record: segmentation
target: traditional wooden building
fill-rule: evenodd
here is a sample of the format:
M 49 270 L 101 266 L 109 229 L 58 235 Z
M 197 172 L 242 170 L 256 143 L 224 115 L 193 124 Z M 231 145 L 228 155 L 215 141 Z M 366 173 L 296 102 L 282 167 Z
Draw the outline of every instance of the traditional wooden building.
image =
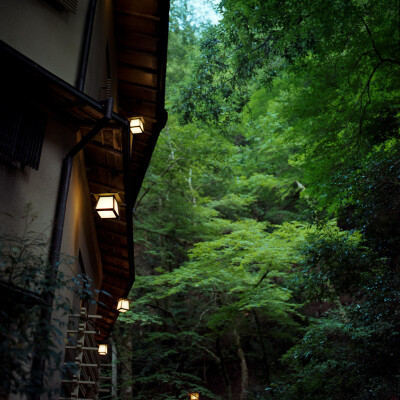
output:
M 92 332 L 91 344 L 83 347 L 92 348 L 106 341 L 118 315 L 117 304 L 119 299 L 127 297 L 135 278 L 132 211 L 159 135 L 166 122 L 167 116 L 164 106 L 164 97 L 168 28 L 169 0 L 0 0 L 0 66 L 1 74 L 0 125 L 0 233 L 6 237 L 10 234 L 23 235 L 26 228 L 26 204 L 30 204 L 37 215 L 28 228 L 45 236 L 51 273 L 48 279 L 56 279 L 60 270 L 69 276 L 87 276 L 94 293 L 100 293 L 92 305 L 82 303 L 82 299 L 65 294 L 75 308 L 75 317 L 86 323 L 89 315 L 96 315 L 92 329 L 78 327 L 72 331 Z M 8 298 L 31 298 L 26 302 L 38 301 L 45 305 L 42 318 L 50 320 L 54 317 L 53 305 L 56 294 L 50 290 L 31 294 L 29 286 L 21 287 L 6 278 L 3 270 L 0 287 Z M 116 218 L 102 218 L 95 209 L 99 196 L 105 194 L 117 205 Z M 46 367 L 44 355 L 35 350 L 32 362 L 37 381 Z M 73 261 L 66 265 L 60 262 L 60 253 L 72 256 Z M 99 391 L 84 391 L 89 398 L 97 398 Z M 76 399 L 83 395 L 82 390 L 70 395 Z M 5 307 L 7 303 L 1 301 L 0 306 Z M 60 345 L 60 354 L 66 350 Z

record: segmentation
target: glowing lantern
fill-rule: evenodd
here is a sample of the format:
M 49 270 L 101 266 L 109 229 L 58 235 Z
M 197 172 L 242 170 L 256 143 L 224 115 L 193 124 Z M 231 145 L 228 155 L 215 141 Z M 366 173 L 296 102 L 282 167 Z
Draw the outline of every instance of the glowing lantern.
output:
M 97 202 L 95 209 L 99 216 L 103 219 L 119 219 L 119 210 L 118 203 L 121 201 L 117 193 L 104 193 L 102 194 L 95 195 Z
M 190 400 L 199 400 L 199 393 L 189 393 Z
M 117 309 L 118 311 L 123 313 L 128 311 L 129 309 L 129 300 L 120 298 L 118 302 Z
M 107 355 L 108 348 L 107 344 L 99 344 L 98 351 L 99 355 Z
M 136 134 L 143 133 L 144 131 L 144 122 L 142 117 L 135 117 L 131 119 L 130 120 L 130 130 L 132 134 Z

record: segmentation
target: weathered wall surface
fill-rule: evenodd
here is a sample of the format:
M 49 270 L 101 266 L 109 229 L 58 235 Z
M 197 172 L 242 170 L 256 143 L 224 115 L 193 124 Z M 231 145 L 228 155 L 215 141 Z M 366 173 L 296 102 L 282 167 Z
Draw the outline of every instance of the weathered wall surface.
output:
M 117 94 L 116 52 L 114 32 L 113 9 L 113 2 L 110 0 L 100 0 L 97 4 L 95 19 L 93 29 L 86 81 L 84 91 L 92 97 L 100 101 L 105 99 L 107 95 L 113 97 L 116 102 Z M 111 82 L 109 90 L 106 87 L 108 78 Z M 117 109 L 117 104 L 114 104 L 116 111 Z
M 82 37 L 83 37 L 87 11 L 89 0 L 79 0 L 77 14 L 67 10 L 58 10 L 43 0 L 0 0 L 0 39 L 40 65 L 69 83 L 75 86 L 81 51 Z
M 0 225 L 0 232 L 22 235 L 26 227 L 26 205 L 30 202 L 32 210 L 37 216 L 29 226 L 30 231 L 41 233 L 50 243 L 61 170 L 62 160 L 67 153 L 76 143 L 76 134 L 54 121 L 49 120 L 46 131 L 40 164 L 38 171 L 28 168 L 23 171 L 4 164 L 0 164 Z M 75 257 L 81 252 L 87 274 L 93 279 L 96 287 L 100 285 L 101 276 L 100 261 L 92 209 L 82 154 L 75 156 L 70 186 L 66 214 L 62 248 L 64 254 Z M 75 275 L 77 271 L 77 260 L 68 266 L 66 272 Z

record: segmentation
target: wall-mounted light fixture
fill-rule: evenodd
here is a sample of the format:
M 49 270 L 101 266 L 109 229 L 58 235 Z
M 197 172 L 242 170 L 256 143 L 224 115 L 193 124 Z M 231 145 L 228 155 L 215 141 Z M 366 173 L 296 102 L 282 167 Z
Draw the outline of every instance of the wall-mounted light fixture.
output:
M 122 299 L 119 299 L 117 307 L 117 310 L 122 313 L 129 311 L 129 300 L 121 298 Z
M 199 400 L 199 393 L 189 393 L 190 400 Z
M 119 219 L 119 208 L 118 204 L 122 203 L 118 193 L 103 193 L 101 194 L 93 194 L 97 201 L 96 205 L 95 210 L 102 219 Z
M 144 131 L 144 121 L 142 117 L 134 117 L 130 119 L 130 130 L 132 134 L 136 134 L 143 133 Z
M 99 356 L 100 355 L 107 355 L 108 347 L 108 345 L 106 344 L 99 344 L 98 349 Z

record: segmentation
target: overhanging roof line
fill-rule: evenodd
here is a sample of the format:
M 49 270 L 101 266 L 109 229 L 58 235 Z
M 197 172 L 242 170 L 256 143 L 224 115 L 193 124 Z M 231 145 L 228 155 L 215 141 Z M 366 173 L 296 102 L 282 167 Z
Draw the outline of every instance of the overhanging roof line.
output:
M 128 250 L 129 268 L 129 284 L 125 292 L 127 298 L 130 291 L 131 287 L 135 280 L 134 250 L 133 239 L 133 208 L 134 206 L 132 196 L 131 168 L 130 170 L 131 162 L 131 147 L 130 128 L 129 125 L 123 128 L 122 133 L 123 137 L 123 141 L 122 145 L 123 149 L 123 160 L 124 178 L 125 196 L 126 212 L 125 214 Z
M 154 15 L 136 12 L 123 10 L 117 7 L 116 10 L 117 11 L 123 14 L 130 15 L 136 17 L 138 17 L 152 20 L 156 21 L 160 21 L 160 17 Z
M 74 96 L 75 96 L 76 100 L 72 100 L 74 105 L 87 104 L 102 115 L 104 108 L 104 104 L 81 92 L 73 86 L 50 72 L 32 60 L 17 51 L 5 43 L 4 41 L 0 40 L 0 53 L 5 53 L 6 56 L 10 57 L 31 69 L 35 71 L 41 76 L 45 78 L 50 83 L 52 83 L 63 89 Z M 111 119 L 122 126 L 129 126 L 129 121 L 113 111 L 111 114 Z

